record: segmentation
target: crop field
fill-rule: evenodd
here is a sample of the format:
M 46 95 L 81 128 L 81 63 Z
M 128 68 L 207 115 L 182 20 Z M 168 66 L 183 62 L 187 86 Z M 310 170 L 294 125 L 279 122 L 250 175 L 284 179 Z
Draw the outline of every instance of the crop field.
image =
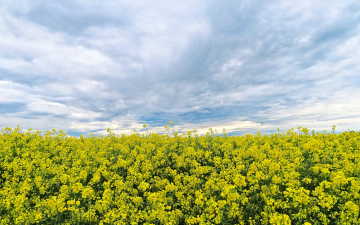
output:
M 71 137 L 60 131 L 39 132 L 6 128 L 0 132 L 0 224 L 269 224 L 280 225 L 301 224 L 305 225 L 326 224 L 360 224 L 359 212 L 360 200 L 360 132 L 350 131 L 339 133 L 322 133 L 312 132 L 305 128 L 293 129 L 286 132 L 267 135 L 258 134 L 239 136 L 217 136 L 210 134 L 204 136 L 190 135 L 165 135 L 155 134 L 118 136 L 111 133 L 105 136 Z

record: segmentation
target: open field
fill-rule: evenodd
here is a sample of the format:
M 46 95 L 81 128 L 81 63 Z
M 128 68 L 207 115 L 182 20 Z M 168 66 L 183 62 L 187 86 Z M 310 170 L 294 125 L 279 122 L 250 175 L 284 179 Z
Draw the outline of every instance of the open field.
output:
M 315 133 L 303 128 L 298 130 L 291 130 L 286 133 L 267 135 L 248 135 L 235 137 L 203 136 L 173 136 L 153 134 L 145 135 L 116 136 L 111 134 L 101 137 L 70 137 L 61 132 L 51 131 L 44 134 L 13 129 L 4 129 L 0 135 L 0 224 L 278 224 L 359 224 L 360 186 L 360 132 L 326 133 Z

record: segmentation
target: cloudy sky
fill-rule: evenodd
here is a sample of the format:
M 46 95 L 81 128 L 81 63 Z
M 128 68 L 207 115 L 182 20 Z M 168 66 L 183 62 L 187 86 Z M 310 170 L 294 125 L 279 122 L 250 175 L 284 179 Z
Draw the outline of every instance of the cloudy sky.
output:
M 173 121 L 177 130 L 196 129 L 201 132 L 211 127 L 221 131 L 224 127 L 227 132 L 238 133 L 284 129 L 300 126 L 316 129 L 329 129 L 336 124 L 339 130 L 360 130 L 360 2 L 356 0 L 308 0 L 298 1 L 276 0 L 272 1 L 250 0 L 185 0 L 181 1 L 107 0 L 98 1 L 78 0 L 49 1 L 43 0 L 0 0 L 0 127 L 14 127 L 18 125 L 24 128 L 45 129 L 58 128 L 73 134 L 103 131 L 107 127 L 122 133 L 140 129 L 145 122 L 156 131 L 169 121 Z

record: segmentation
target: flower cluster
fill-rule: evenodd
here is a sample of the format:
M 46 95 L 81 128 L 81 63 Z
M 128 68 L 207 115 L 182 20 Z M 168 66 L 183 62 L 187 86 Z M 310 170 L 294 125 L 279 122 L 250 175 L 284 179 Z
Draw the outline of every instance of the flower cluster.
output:
M 279 225 L 302 224 L 306 225 L 325 224 L 359 224 L 360 188 L 360 132 L 326 133 L 309 133 L 307 129 L 291 130 L 282 134 L 278 133 L 270 135 L 246 135 L 237 137 L 208 135 L 204 136 L 173 136 L 154 134 L 121 136 L 111 135 L 100 137 L 70 137 L 62 132 L 52 131 L 44 133 L 14 129 L 3 129 L 0 133 L 0 224 L 182 224 L 270 224 Z

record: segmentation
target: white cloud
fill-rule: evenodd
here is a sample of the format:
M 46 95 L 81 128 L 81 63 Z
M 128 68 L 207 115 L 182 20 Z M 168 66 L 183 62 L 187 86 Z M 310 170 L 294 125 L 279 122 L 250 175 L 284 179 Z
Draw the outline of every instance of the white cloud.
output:
M 360 104 L 358 104 L 358 100 L 360 97 L 360 91 L 357 89 L 350 89 L 334 91 L 333 95 L 326 99 L 310 99 L 294 106 L 289 107 L 285 105 L 271 105 L 271 109 L 262 112 L 264 117 L 269 119 L 269 121 L 266 125 L 273 128 L 280 127 L 289 129 L 290 128 L 300 126 L 317 129 L 329 129 L 332 125 L 336 125 L 340 130 L 352 129 L 356 129 L 360 127 Z
M 54 78 L 64 77 L 68 78 L 82 76 L 112 76 L 115 71 L 121 76 L 121 66 L 116 64 L 112 59 L 96 49 L 91 49 L 80 45 L 74 44 L 68 42 L 69 37 L 64 34 L 51 32 L 42 26 L 26 21 L 5 13 L 2 16 L 3 20 L 0 20 L 0 27 L 2 27 L 2 36 L 0 40 L 0 68 L 16 74 L 19 76 L 27 76 L 29 80 L 33 76 L 47 76 Z
M 134 119 L 130 119 L 125 117 L 120 119 L 109 122 L 95 122 L 79 124 L 73 124 L 71 128 L 81 131 L 97 130 L 96 134 L 100 134 L 103 135 L 107 133 L 106 129 L 109 128 L 116 134 L 128 134 L 135 133 L 142 134 L 151 133 L 172 134 L 173 132 L 177 132 L 181 134 L 186 134 L 191 131 L 193 135 L 194 134 L 204 135 L 210 131 L 216 134 L 219 134 L 243 131 L 251 129 L 258 129 L 263 128 L 261 124 L 256 122 L 243 120 L 227 121 L 206 122 L 193 124 L 194 123 L 186 123 L 181 125 L 167 126 L 168 125 L 160 126 L 151 126 L 144 129 L 144 123 L 140 123 Z
M 44 100 L 34 99 L 34 100 L 27 104 L 28 111 L 31 113 L 45 113 L 57 116 L 63 116 L 70 119 L 95 119 L 101 116 L 101 114 L 96 112 L 93 112 L 79 108 L 71 106 L 67 106 L 64 104 Z
M 199 134 L 203 135 L 210 131 L 210 128 L 214 133 L 218 134 L 235 132 L 239 131 L 243 131 L 247 129 L 259 129 L 263 126 L 261 124 L 256 122 L 243 120 L 236 120 L 232 121 L 222 121 L 210 122 L 194 124 L 185 124 L 181 126 L 175 126 L 174 129 L 179 129 L 180 132 L 185 133 L 187 132 L 185 131 L 190 131 L 194 130 Z
M 51 128 L 51 123 L 57 128 L 67 129 L 66 127 L 62 127 L 61 124 L 64 126 L 73 120 L 95 120 L 103 115 L 100 113 L 96 112 L 79 107 L 64 104 L 48 100 L 46 96 L 39 95 L 36 91 L 27 86 L 13 82 L 7 81 L 0 81 L 0 105 L 5 103 L 17 103 L 23 105 L 26 109 L 26 111 L 11 113 L 3 113 L 0 119 L 0 126 L 13 126 L 20 125 L 31 129 L 31 125 L 38 129 L 47 128 Z M 46 121 L 52 120 L 52 123 L 40 122 L 42 117 Z
M 0 103 L 20 102 L 26 101 L 27 96 L 26 95 L 26 91 L 22 90 L 24 89 L 28 89 L 25 86 L 20 84 L 8 81 L 1 81 L 0 79 Z
M 129 134 L 140 130 L 143 126 L 143 124 L 139 123 L 135 118 L 129 115 L 126 116 L 118 117 L 110 121 L 95 121 L 97 120 L 90 122 L 79 122 L 73 121 L 70 126 L 69 128 L 73 130 L 82 131 L 80 132 L 96 131 L 97 134 L 106 134 L 106 129 L 110 129 L 114 132 L 118 134 Z

